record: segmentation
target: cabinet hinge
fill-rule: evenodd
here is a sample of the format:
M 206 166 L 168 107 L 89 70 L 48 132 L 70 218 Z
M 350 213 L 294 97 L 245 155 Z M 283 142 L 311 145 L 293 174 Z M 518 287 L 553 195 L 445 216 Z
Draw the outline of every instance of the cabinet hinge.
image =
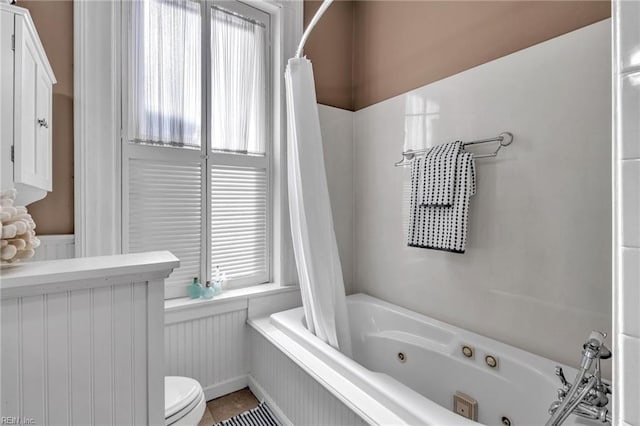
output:
M 11 39 L 11 48 L 14 52 L 15 50 L 15 36 L 16 35 L 12 34 Z
M 15 152 L 14 145 L 12 145 L 11 148 L 11 162 L 15 162 Z

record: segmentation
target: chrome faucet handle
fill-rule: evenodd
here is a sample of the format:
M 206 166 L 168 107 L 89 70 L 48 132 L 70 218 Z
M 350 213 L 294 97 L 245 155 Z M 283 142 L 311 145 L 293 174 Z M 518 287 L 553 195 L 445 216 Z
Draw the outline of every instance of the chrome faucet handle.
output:
M 607 333 L 593 331 L 584 345 L 579 369 L 573 384 L 567 383 L 562 367 L 556 366 L 555 373 L 559 378 L 563 386 L 558 389 L 558 401 L 554 401 L 549 409 L 550 417 L 544 426 L 559 426 L 572 414 L 605 422 L 611 419 L 608 409 L 610 386 L 602 381 L 601 374 L 601 359 L 608 359 L 611 355 L 611 351 L 603 345 Z
M 599 358 L 605 360 L 611 358 L 612 354 L 611 350 L 605 346 L 603 345 L 600 347 Z
M 580 369 L 586 371 L 590 369 L 595 360 L 606 359 L 611 358 L 611 351 L 603 344 L 607 336 L 606 332 L 592 331 L 587 341 L 583 344 L 582 359 L 580 365 Z
M 568 391 L 566 387 L 561 388 L 557 389 L 557 393 L 558 401 L 555 402 L 561 403 L 566 397 Z
M 565 377 L 563 372 L 563 368 L 559 366 L 556 366 L 555 371 L 556 376 L 558 376 L 563 386 L 565 386 L 565 387 L 569 385 Z

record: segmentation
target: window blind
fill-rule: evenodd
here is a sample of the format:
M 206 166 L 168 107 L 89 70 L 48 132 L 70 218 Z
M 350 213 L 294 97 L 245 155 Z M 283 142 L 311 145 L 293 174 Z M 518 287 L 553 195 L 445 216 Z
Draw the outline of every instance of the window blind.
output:
M 168 287 L 185 287 L 193 277 L 201 275 L 202 219 L 201 167 L 199 163 L 175 163 L 164 161 L 141 159 L 130 159 L 129 164 L 129 236 L 129 252 L 138 252 L 162 250 L 169 250 L 180 259 L 180 267 L 174 271 L 166 281 Z
M 211 268 L 215 269 L 217 265 L 226 273 L 229 280 L 241 283 L 247 280 L 258 281 L 268 281 L 268 258 L 269 248 L 268 222 L 267 175 L 265 169 L 244 167 L 225 167 L 213 166 L 211 170 Z

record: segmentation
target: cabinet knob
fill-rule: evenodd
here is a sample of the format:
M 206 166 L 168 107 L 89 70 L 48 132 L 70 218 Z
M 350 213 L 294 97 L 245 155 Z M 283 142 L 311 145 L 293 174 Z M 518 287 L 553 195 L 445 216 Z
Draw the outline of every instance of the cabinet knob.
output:
M 37 121 L 40 126 L 45 128 L 49 128 L 49 126 L 46 120 L 47 119 L 38 119 Z

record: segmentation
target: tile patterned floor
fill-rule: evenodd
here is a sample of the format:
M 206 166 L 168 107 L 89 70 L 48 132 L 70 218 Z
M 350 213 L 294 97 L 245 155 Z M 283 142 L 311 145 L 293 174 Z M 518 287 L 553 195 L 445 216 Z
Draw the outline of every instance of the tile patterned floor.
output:
M 258 406 L 259 402 L 247 387 L 243 389 L 215 399 L 208 402 L 205 412 L 198 426 L 211 426 L 228 419 L 245 411 L 249 410 Z

